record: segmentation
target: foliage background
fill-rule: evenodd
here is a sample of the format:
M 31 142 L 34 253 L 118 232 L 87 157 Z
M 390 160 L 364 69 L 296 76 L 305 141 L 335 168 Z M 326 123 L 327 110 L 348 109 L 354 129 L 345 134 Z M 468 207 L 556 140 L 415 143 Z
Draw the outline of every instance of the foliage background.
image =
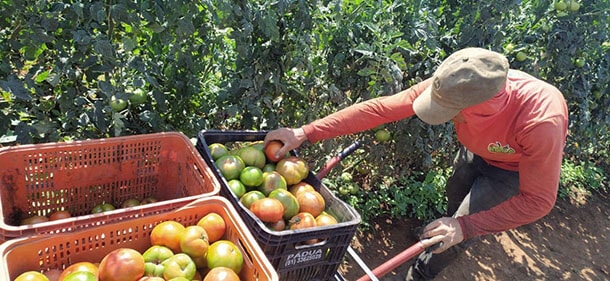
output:
M 570 110 L 570 131 L 560 196 L 569 196 L 576 185 L 582 194 L 603 187 L 609 169 L 610 125 L 610 49 L 609 34 L 610 2 L 606 0 L 517 1 L 499 0 L 486 2 L 439 0 L 424 1 L 304 0 L 203 1 L 163 0 L 132 1 L 122 0 L 87 1 L 0 0 L 0 144 L 10 145 L 110 137 L 166 131 L 180 131 L 193 138 L 202 129 L 258 130 L 299 126 L 352 104 L 375 97 L 393 94 L 431 75 L 440 61 L 453 51 L 468 46 L 479 46 L 507 54 L 512 67 L 529 72 L 557 86 L 564 94 Z M 357 139 L 365 145 L 330 174 L 326 181 L 341 197 L 359 209 L 365 222 L 371 216 L 386 214 L 430 219 L 443 211 L 442 185 L 450 172 L 449 165 L 457 145 L 451 125 L 427 126 L 414 117 L 357 134 L 324 141 L 301 149 L 313 167 L 321 167 L 328 158 Z M 383 142 L 377 141 L 374 132 L 381 129 L 391 131 L 391 140 Z M 353 174 L 352 180 L 343 180 L 339 173 Z

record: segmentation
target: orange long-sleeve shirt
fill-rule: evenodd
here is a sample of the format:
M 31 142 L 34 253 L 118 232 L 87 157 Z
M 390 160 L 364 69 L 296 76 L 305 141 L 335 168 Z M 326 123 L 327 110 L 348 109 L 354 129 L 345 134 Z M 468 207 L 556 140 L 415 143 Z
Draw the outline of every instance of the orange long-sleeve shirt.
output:
M 567 135 L 568 117 L 566 102 L 558 89 L 521 71 L 510 70 L 505 88 L 489 100 L 481 104 L 462 110 L 464 121 L 454 123 L 458 140 L 468 149 L 485 160 L 488 164 L 504 169 L 519 172 L 519 194 L 489 210 L 464 216 L 458 218 L 466 239 L 485 234 L 503 231 L 536 221 L 549 213 L 556 199 L 563 152 Z M 394 95 L 376 98 L 353 105 L 302 127 L 311 142 L 366 130 L 390 122 L 413 116 L 413 101 L 432 83 L 430 78 Z

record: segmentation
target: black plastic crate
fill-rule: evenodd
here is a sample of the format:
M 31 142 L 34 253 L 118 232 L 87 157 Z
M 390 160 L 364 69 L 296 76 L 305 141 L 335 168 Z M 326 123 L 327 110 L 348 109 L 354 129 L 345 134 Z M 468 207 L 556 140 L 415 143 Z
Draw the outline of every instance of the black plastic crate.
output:
M 214 143 L 226 144 L 236 142 L 263 140 L 268 131 L 238 131 L 204 130 L 199 132 L 196 147 L 213 172 L 218 178 L 221 185 L 219 194 L 227 198 L 236 208 L 265 254 L 277 271 L 281 280 L 335 280 L 338 268 L 343 259 L 361 220 L 360 216 L 355 209 L 338 198 L 311 172 L 305 180 L 321 193 L 326 202 L 328 212 L 337 218 L 339 223 L 335 225 L 295 230 L 273 231 L 267 228 L 264 223 L 242 204 L 229 188 L 226 180 L 214 163 L 207 145 Z M 307 240 L 324 238 L 323 242 L 311 245 L 304 244 Z M 295 150 L 290 153 L 296 155 Z

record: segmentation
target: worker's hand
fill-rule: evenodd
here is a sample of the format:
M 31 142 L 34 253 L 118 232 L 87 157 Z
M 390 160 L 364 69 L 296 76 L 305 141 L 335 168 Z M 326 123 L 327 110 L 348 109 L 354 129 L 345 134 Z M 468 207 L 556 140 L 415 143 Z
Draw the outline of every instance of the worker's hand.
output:
M 448 217 L 443 217 L 432 222 L 424 228 L 420 237 L 421 241 L 425 248 L 441 243 L 439 246 L 433 249 L 432 253 L 438 254 L 463 241 L 464 239 L 463 233 L 460 224 L 456 218 Z
M 280 128 L 268 132 L 264 140 L 265 147 L 269 142 L 273 140 L 277 140 L 281 141 L 284 145 L 281 149 L 279 149 L 276 156 L 279 158 L 287 153 L 291 150 L 298 148 L 301 144 L 307 140 L 307 137 L 304 132 L 303 128 Z

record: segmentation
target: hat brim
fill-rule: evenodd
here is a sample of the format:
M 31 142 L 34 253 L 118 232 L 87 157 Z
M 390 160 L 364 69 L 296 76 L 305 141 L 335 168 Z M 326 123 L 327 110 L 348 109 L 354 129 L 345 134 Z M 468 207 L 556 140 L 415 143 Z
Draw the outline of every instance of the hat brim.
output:
M 446 122 L 450 120 L 457 115 L 460 111 L 460 109 L 450 108 L 442 106 L 436 102 L 432 98 L 432 85 L 426 89 L 414 100 L 413 104 L 413 108 L 416 115 L 424 122 L 431 125 L 438 125 Z

